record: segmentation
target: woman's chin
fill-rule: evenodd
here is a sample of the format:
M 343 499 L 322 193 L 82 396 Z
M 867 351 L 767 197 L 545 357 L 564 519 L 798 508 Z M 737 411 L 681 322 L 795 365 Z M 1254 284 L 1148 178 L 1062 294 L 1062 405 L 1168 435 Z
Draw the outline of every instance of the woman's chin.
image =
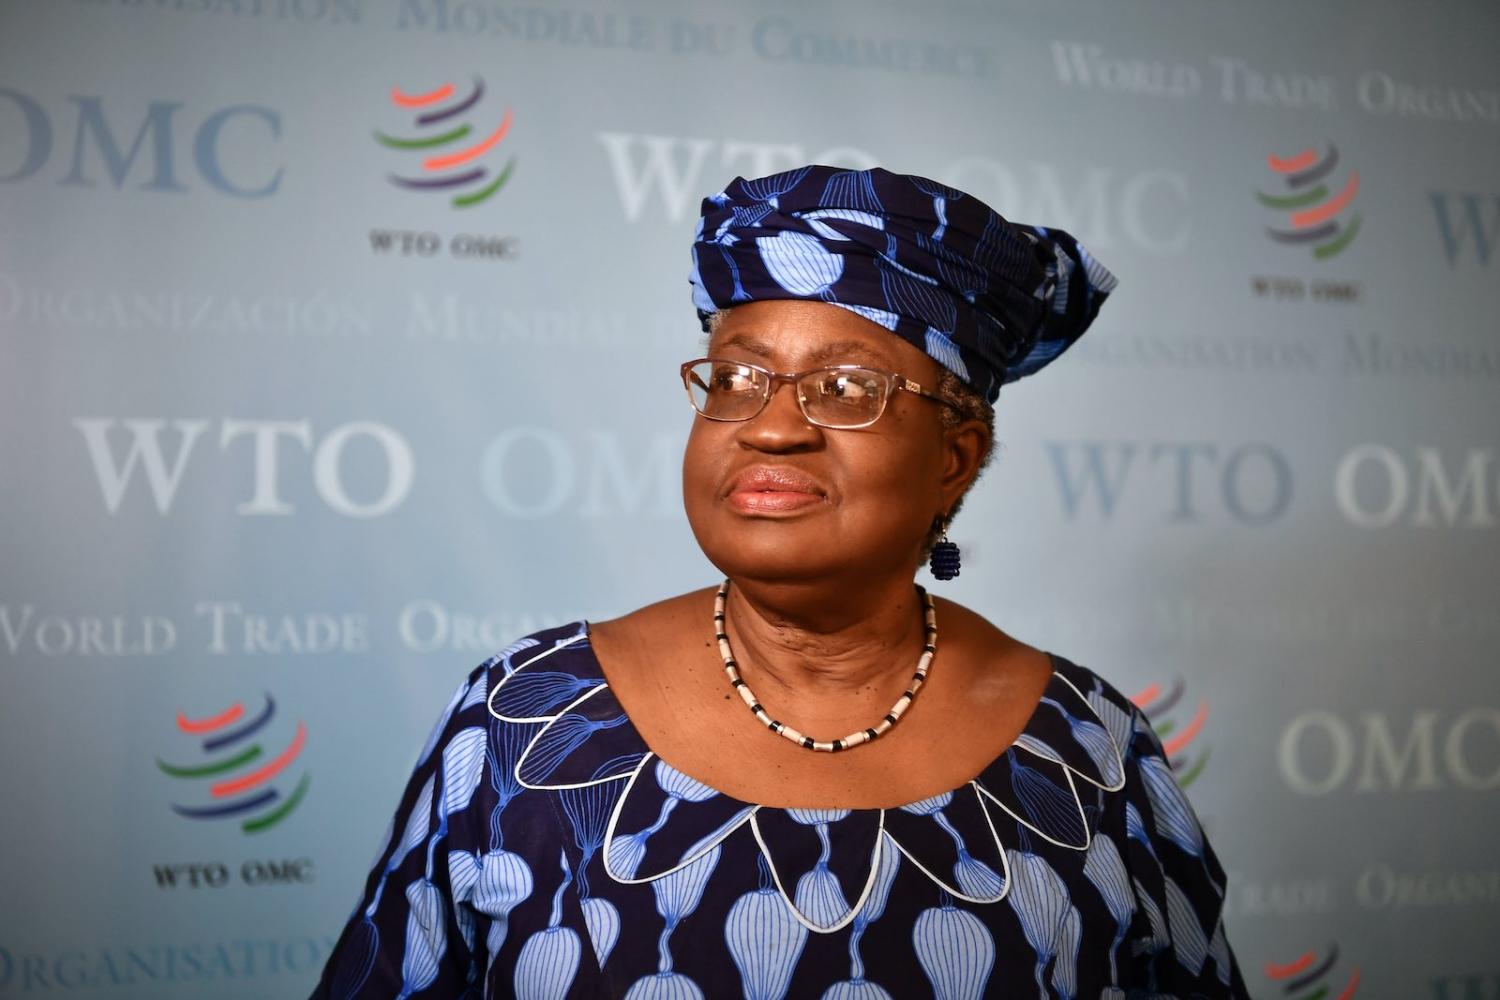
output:
M 747 531 L 721 545 L 702 545 L 705 556 L 727 578 L 792 585 L 804 584 L 839 590 L 856 581 L 862 585 L 878 579 L 911 579 L 916 569 L 914 558 L 910 564 L 864 545 L 853 551 L 820 525 L 809 531 Z M 781 526 L 792 527 L 784 521 Z
M 747 518 L 728 528 L 715 539 L 700 539 L 700 544 L 709 560 L 727 576 L 763 579 L 780 578 L 790 580 L 818 578 L 848 566 L 847 554 L 832 541 L 826 529 L 793 515 L 773 518 Z

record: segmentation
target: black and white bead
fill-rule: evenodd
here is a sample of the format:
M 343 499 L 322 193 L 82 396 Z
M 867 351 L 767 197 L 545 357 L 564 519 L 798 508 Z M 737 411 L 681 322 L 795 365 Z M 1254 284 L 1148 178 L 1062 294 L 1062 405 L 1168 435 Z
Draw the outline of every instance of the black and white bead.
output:
M 875 739 L 893 727 L 909 707 L 925 680 L 936 649 L 937 632 L 934 605 L 930 594 L 920 588 L 924 604 L 925 639 L 923 652 L 907 689 L 878 724 L 831 741 L 819 741 L 778 720 L 772 719 L 740 676 L 728 639 L 725 621 L 725 613 L 729 582 L 726 578 L 719 590 L 715 601 L 714 626 L 719 649 L 730 683 L 757 719 L 770 730 L 807 749 L 828 752 L 838 752 Z

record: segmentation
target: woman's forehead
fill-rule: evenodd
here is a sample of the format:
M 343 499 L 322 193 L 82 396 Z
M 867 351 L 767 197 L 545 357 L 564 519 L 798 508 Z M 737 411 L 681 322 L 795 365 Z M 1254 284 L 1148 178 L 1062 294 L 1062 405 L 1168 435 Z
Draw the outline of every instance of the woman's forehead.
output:
M 935 377 L 938 365 L 922 352 L 868 319 L 835 305 L 797 300 L 763 300 L 737 305 L 726 312 L 710 337 L 710 352 L 743 351 L 776 370 L 798 370 L 821 365 L 848 364 L 868 364 L 896 370 L 914 377 Z

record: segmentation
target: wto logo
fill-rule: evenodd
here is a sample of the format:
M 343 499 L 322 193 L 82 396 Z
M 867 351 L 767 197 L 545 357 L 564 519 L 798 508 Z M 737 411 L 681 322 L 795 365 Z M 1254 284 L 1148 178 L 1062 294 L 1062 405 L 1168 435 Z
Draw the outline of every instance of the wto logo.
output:
M 374 136 L 383 146 L 404 153 L 403 164 L 421 157 L 413 166 L 421 172 L 415 177 L 392 173 L 388 179 L 395 186 L 409 190 L 450 192 L 454 208 L 466 208 L 482 204 L 506 185 L 516 165 L 515 156 L 510 157 L 491 180 L 491 169 L 482 162 L 505 138 L 512 125 L 512 110 L 507 108 L 498 127 L 477 142 L 461 146 L 472 137 L 474 126 L 463 119 L 481 100 L 485 93 L 483 80 L 476 78 L 472 91 L 458 101 L 449 103 L 457 90 L 451 82 L 425 93 L 407 94 L 395 87 L 389 96 L 394 107 L 415 112 L 415 133 L 408 136 L 393 136 L 377 130 Z M 402 166 L 403 174 L 414 167 Z
M 192 797 L 201 801 L 206 780 L 209 804 L 188 806 L 172 803 L 172 810 L 191 819 L 205 820 L 252 815 L 241 820 L 241 829 L 247 833 L 261 832 L 279 824 L 302 802 L 310 784 L 310 775 L 304 771 L 289 794 L 283 796 L 282 789 L 268 786 L 290 768 L 302 754 L 306 739 L 306 725 L 299 720 L 291 742 L 269 759 L 260 741 L 249 742 L 270 725 L 277 712 L 274 700 L 267 693 L 264 707 L 254 719 L 245 723 L 246 709 L 241 701 L 215 715 L 191 720 L 179 711 L 175 724 L 180 733 L 202 738 L 201 749 L 207 760 L 186 764 L 170 764 L 158 758 L 157 765 L 164 774 L 193 784 Z
M 1331 988 L 1322 982 L 1330 973 L 1337 962 L 1339 955 L 1337 943 L 1330 945 L 1327 958 L 1319 962 L 1315 951 L 1309 951 L 1295 960 L 1285 964 L 1268 963 L 1265 967 L 1265 975 L 1273 981 L 1284 984 L 1284 992 L 1295 1000 L 1320 1000 L 1329 994 Z M 1334 1000 L 1351 1000 L 1355 995 L 1360 984 L 1361 972 L 1357 966 Z
M 1339 153 L 1331 143 L 1321 159 L 1312 147 L 1290 157 L 1267 156 L 1267 163 L 1285 187 L 1285 193 L 1272 194 L 1256 192 L 1257 200 L 1266 207 L 1281 212 L 1288 212 L 1290 229 L 1267 227 L 1267 235 L 1276 242 L 1295 245 L 1311 244 L 1313 256 L 1319 259 L 1332 258 L 1347 248 L 1359 232 L 1363 217 L 1356 212 L 1339 217 L 1353 202 L 1359 190 L 1359 172 L 1351 170 L 1337 194 L 1332 194 L 1329 179 L 1339 166 Z
M 1210 748 L 1200 746 L 1196 752 L 1190 749 L 1200 735 L 1207 720 L 1209 708 L 1206 700 L 1200 700 L 1197 708 L 1189 722 L 1179 732 L 1176 718 L 1167 717 L 1181 700 L 1186 685 L 1179 677 L 1164 695 L 1160 684 L 1153 684 L 1131 698 L 1132 702 L 1145 713 L 1153 728 L 1163 741 L 1163 747 L 1180 787 L 1185 790 L 1200 776 L 1209 759 Z

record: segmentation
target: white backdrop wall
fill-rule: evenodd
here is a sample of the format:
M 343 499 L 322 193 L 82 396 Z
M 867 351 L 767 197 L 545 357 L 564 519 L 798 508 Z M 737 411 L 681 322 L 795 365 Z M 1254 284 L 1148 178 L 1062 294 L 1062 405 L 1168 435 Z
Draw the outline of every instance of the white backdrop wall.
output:
M 1230 934 L 1257 994 L 1500 998 L 1500 686 L 1495 677 L 1500 628 L 1500 10 L 1492 3 L 675 2 L 520 4 L 455 0 L 8 0 L 0 6 L 0 657 L 0 996 L 283 997 L 309 990 L 350 905 L 425 732 L 462 674 L 514 637 L 544 625 L 609 615 L 714 580 L 681 514 L 677 462 L 690 419 L 674 371 L 700 344 L 684 278 L 697 200 L 729 181 L 813 161 L 922 173 L 974 193 L 1013 219 L 1067 227 L 1122 278 L 1097 327 L 1044 377 L 1006 391 L 999 408 L 1001 453 L 956 525 L 964 576 L 938 587 L 1024 639 L 1095 667 L 1149 708 L 1231 875 Z M 446 189 L 401 184 L 481 171 Z

